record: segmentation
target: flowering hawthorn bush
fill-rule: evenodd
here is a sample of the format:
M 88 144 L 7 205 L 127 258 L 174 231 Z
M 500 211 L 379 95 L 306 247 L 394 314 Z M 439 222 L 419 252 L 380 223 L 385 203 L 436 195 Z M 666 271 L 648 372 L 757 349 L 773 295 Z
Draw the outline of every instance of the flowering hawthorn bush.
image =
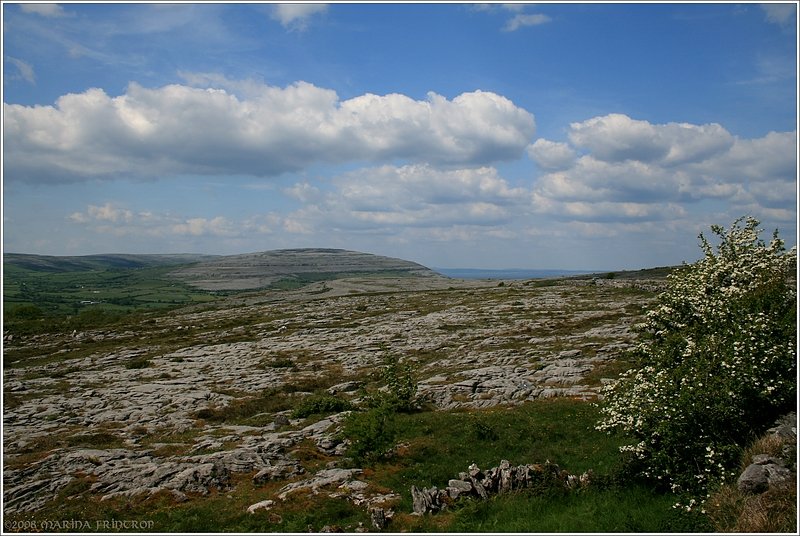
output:
M 636 366 L 605 388 L 598 430 L 622 431 L 639 441 L 621 448 L 640 462 L 644 475 L 670 487 L 673 492 L 705 497 L 710 484 L 734 478 L 740 449 L 780 415 L 796 406 L 796 292 L 792 277 L 798 262 L 795 248 L 787 252 L 776 231 L 769 245 L 759 238 L 758 220 L 739 218 L 728 231 L 717 225 L 710 228 L 721 239 L 716 251 L 701 233 L 699 238 L 706 257 L 671 274 L 667 290 L 659 296 L 655 307 L 647 313 L 645 322 L 636 326 L 643 338 L 635 352 Z M 693 498 L 684 508 L 690 510 L 698 502 Z

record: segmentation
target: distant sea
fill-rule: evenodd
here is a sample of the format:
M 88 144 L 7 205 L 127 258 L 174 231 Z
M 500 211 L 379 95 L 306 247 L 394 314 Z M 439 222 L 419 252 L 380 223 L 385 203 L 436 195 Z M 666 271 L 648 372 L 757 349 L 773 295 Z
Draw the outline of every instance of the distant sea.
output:
M 559 270 L 515 269 L 501 269 L 497 270 L 462 268 L 433 268 L 433 270 L 448 277 L 462 279 L 500 279 L 519 280 L 556 277 L 579 275 L 583 274 L 596 273 L 592 271 Z

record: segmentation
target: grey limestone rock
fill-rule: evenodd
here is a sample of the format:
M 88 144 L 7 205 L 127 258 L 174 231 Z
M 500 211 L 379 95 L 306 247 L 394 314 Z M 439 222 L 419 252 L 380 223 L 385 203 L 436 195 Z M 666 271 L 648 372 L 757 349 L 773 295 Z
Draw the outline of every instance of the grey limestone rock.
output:
M 435 512 L 441 510 L 444 506 L 442 499 L 448 493 L 444 490 L 438 490 L 438 487 L 424 488 L 420 489 L 412 485 L 411 490 L 413 510 L 414 514 L 421 515 L 430 512 Z
M 463 480 L 456 479 L 452 479 L 448 481 L 448 485 L 446 489 L 449 495 L 453 499 L 455 499 L 462 495 L 466 495 L 470 494 L 473 490 L 473 486 L 471 482 Z
M 782 464 L 768 463 L 754 463 L 748 466 L 740 476 L 737 481 L 737 486 L 740 491 L 747 493 L 762 493 L 768 490 L 770 486 L 778 484 L 791 479 L 792 475 L 791 471 Z
M 765 492 L 771 487 L 796 478 L 792 456 L 785 459 L 761 453 L 754 455 L 751 463 L 742 473 L 737 480 L 737 487 L 741 492 L 757 494 Z M 797 423 L 796 412 L 791 412 L 777 420 L 774 426 L 767 431 L 770 434 L 783 440 L 783 452 L 790 454 L 796 453 Z M 787 459 L 791 460 L 792 468 L 790 468 Z
M 247 508 L 247 512 L 251 514 L 255 514 L 259 510 L 267 510 L 271 508 L 274 504 L 274 500 L 265 500 L 258 502 L 251 505 Z
M 747 493 L 761 493 L 767 490 L 769 486 L 768 471 L 766 467 L 762 465 L 750 464 L 739 477 L 737 481 L 737 486 L 740 491 Z
M 290 493 L 300 491 L 310 491 L 315 492 L 320 488 L 334 484 L 338 484 L 352 479 L 354 475 L 362 473 L 363 469 L 348 469 L 333 468 L 320 471 L 310 478 L 305 480 L 288 484 L 279 490 L 278 496 L 281 500 L 285 500 Z
M 252 478 L 254 484 L 263 484 L 272 480 L 282 480 L 302 473 L 305 471 L 297 460 L 272 460 L 270 465 L 260 470 Z
M 485 500 L 494 494 L 507 493 L 513 490 L 536 488 L 543 484 L 547 487 L 554 485 L 569 489 L 584 488 L 591 483 L 591 470 L 578 476 L 562 471 L 559 466 L 548 461 L 543 464 L 531 464 L 514 466 L 507 460 L 502 460 L 499 466 L 482 471 L 476 464 L 470 465 L 468 472 L 459 472 L 459 479 L 450 479 L 445 490 L 439 490 L 435 487 L 419 489 L 415 486 L 411 487 L 414 514 L 418 515 L 443 509 L 446 505 L 444 498 L 456 499 L 462 496 L 476 496 Z

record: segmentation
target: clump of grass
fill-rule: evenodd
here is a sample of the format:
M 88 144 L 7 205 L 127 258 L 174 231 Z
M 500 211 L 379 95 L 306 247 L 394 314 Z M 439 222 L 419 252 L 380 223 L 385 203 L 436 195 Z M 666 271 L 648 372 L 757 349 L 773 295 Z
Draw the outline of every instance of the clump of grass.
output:
M 759 438 L 743 451 L 741 459 L 740 469 L 744 470 L 752 461 L 753 456 L 760 454 L 766 454 L 778 458 L 784 457 L 783 449 L 786 443 L 781 437 L 773 434 L 768 434 Z
M 144 357 L 140 357 L 131 360 L 125 363 L 125 368 L 130 370 L 137 369 L 149 368 L 152 364 L 150 358 Z
M 299 378 L 280 387 L 279 390 L 284 393 L 307 392 L 320 392 L 336 383 L 337 381 L 335 374 L 331 373 L 323 376 L 318 376 L 307 378 Z
M 706 502 L 706 509 L 716 532 L 755 533 L 797 533 L 797 519 L 796 515 L 797 491 L 794 480 L 779 486 L 774 486 L 764 493 L 754 495 L 742 493 L 734 484 L 723 485 Z
M 95 432 L 97 433 L 81 434 L 66 438 L 66 445 L 74 447 L 99 448 L 101 449 L 121 447 L 123 444 L 122 440 L 117 436 L 108 432 Z
M 88 477 L 78 477 L 71 481 L 59 491 L 59 496 L 61 499 L 65 499 L 79 495 L 89 490 L 93 482 L 93 479 Z
M 766 492 L 759 494 L 742 493 L 734 483 L 727 483 L 718 487 L 706 501 L 705 506 L 717 532 L 780 532 L 797 533 L 797 495 L 796 482 L 792 480 L 779 485 L 772 485 Z M 759 437 L 743 450 L 740 460 L 741 472 L 751 463 L 754 455 L 763 454 L 786 460 L 793 466 L 796 456 L 796 443 L 773 434 L 766 434 Z M 784 452 L 788 445 L 790 452 Z
M 264 368 L 286 368 L 295 369 L 295 365 L 293 361 L 287 357 L 278 357 L 271 359 L 266 359 L 261 362 L 261 366 Z
M 305 399 L 291 413 L 292 418 L 304 418 L 316 414 L 329 414 L 353 409 L 353 405 L 347 400 L 331 395 L 315 395 Z

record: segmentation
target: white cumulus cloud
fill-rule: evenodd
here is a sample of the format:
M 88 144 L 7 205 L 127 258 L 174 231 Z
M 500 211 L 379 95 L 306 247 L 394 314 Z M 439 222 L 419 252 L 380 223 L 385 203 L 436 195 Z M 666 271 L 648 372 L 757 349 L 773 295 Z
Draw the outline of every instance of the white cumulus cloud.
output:
M 642 221 L 678 217 L 694 203 L 717 201 L 727 205 L 733 219 L 746 212 L 762 217 L 783 218 L 796 212 L 797 132 L 771 132 L 761 138 L 745 139 L 735 137 L 718 124 L 695 125 L 684 123 L 655 124 L 620 114 L 610 114 L 571 124 L 568 132 L 569 144 L 540 139 L 528 148 L 528 154 L 547 172 L 537 177 L 532 190 L 532 203 L 535 212 L 581 221 Z
M 636 160 L 644 162 L 659 162 L 666 165 L 671 165 L 703 160 L 716 153 L 723 152 L 732 146 L 734 140 L 732 135 L 718 124 L 695 125 L 684 123 L 653 124 L 647 121 L 635 120 L 623 114 L 610 114 L 570 125 L 569 138 L 575 146 L 586 149 L 596 158 L 610 162 L 629 160 Z
M 251 83 L 245 96 L 224 89 L 191 87 L 177 84 L 151 89 L 132 83 L 124 94 L 113 98 L 99 88 L 60 97 L 54 106 L 27 106 L 4 103 L 6 179 L 51 182 L 134 176 L 152 177 L 173 174 L 235 174 L 265 177 L 300 170 L 312 164 L 397 159 L 441 165 L 480 165 L 520 157 L 535 132 L 534 116 L 499 94 L 481 91 L 463 93 L 450 100 L 431 92 L 424 101 L 398 94 L 380 95 L 367 94 L 341 101 L 335 92 L 302 81 L 283 88 Z
M 545 169 L 562 169 L 568 167 L 574 162 L 577 155 L 576 151 L 566 143 L 554 142 L 541 138 L 527 148 L 528 155 L 541 167 Z
M 66 218 L 70 222 L 87 226 L 100 233 L 118 236 L 129 236 L 172 237 L 191 236 L 232 237 L 239 236 L 243 230 L 254 232 L 266 232 L 265 224 L 252 219 L 245 222 L 234 222 L 222 216 L 217 216 L 209 218 L 201 217 L 186 218 L 167 213 L 157 213 L 150 211 L 135 212 L 122 207 L 118 204 L 109 202 L 103 205 L 88 205 L 85 211 L 73 213 Z
M 398 166 L 387 165 L 362 169 L 347 173 L 333 180 L 334 190 L 315 202 L 295 212 L 288 218 L 304 229 L 386 230 L 390 228 L 450 228 L 457 225 L 492 226 L 507 222 L 514 216 L 514 209 L 528 205 L 530 190 L 512 186 L 500 176 L 495 168 L 490 167 L 442 170 L 425 164 Z M 307 189 L 301 184 L 295 188 L 301 192 Z
M 85 213 L 77 212 L 70 215 L 69 219 L 77 223 L 98 222 L 109 222 L 113 223 L 122 222 L 130 222 L 133 218 L 133 213 L 129 210 L 121 208 L 111 203 L 107 203 L 101 206 L 95 205 L 89 205 Z

